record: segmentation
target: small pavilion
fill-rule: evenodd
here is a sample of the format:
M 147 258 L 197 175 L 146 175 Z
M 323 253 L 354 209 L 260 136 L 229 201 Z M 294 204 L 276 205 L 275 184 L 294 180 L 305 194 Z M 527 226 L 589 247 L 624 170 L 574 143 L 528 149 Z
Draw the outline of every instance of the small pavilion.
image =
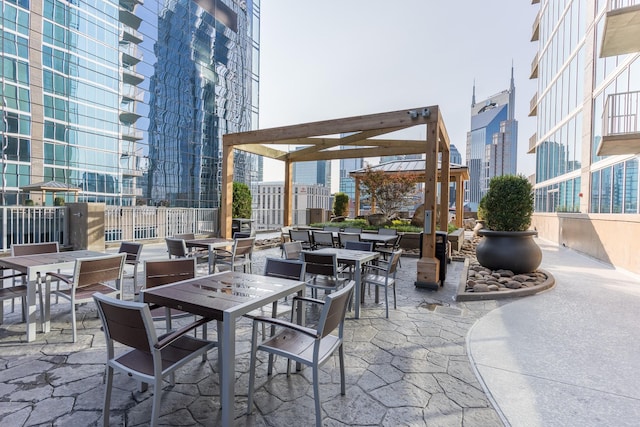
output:
M 82 190 L 79 187 L 57 181 L 44 181 L 21 186 L 20 188 L 23 192 L 36 193 L 40 193 L 42 199 L 41 203 L 44 204 L 46 200 L 46 193 L 48 192 L 53 193 L 54 200 L 57 193 L 74 193 L 74 202 L 78 202 L 78 193 Z
M 390 112 L 314 122 L 224 135 L 223 140 L 221 214 L 221 237 L 230 238 L 232 234 L 233 155 L 235 149 L 283 161 L 285 168 L 284 193 L 284 226 L 292 225 L 292 167 L 294 162 L 354 158 L 361 158 L 405 154 L 426 154 L 424 169 L 425 180 L 424 191 L 425 212 L 433 213 L 437 207 L 438 160 L 441 154 L 440 176 L 441 188 L 449 188 L 450 170 L 450 140 L 439 107 L 435 105 Z M 426 215 L 429 220 L 425 222 L 425 233 L 422 245 L 422 257 L 418 262 L 417 282 L 439 283 L 439 262 L 435 255 L 436 243 L 436 215 Z M 417 126 L 426 126 L 425 140 L 392 139 L 384 138 L 385 135 Z M 447 230 L 449 191 L 441 191 L 440 196 L 440 229 Z M 267 145 L 285 145 L 306 146 L 306 148 L 291 152 L 273 148 Z
M 455 225 L 459 228 L 463 228 L 463 205 L 464 201 L 463 182 L 469 180 L 469 176 L 468 167 L 455 164 L 450 164 L 450 171 L 449 182 L 455 183 L 456 194 L 455 207 L 456 205 Z M 386 174 L 394 175 L 411 174 L 424 174 L 425 168 L 425 159 L 414 159 L 412 160 L 399 160 L 382 163 L 371 167 L 371 171 L 381 171 Z M 355 179 L 355 214 L 360 215 L 360 181 L 367 171 L 367 167 L 349 173 L 350 176 Z M 439 164 L 437 182 L 441 182 L 441 169 Z

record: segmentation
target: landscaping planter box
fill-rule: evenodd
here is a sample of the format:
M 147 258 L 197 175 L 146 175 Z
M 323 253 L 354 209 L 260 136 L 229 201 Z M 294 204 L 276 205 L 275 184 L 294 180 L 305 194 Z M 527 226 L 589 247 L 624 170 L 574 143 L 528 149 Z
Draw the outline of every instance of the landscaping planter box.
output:
M 451 249 L 457 252 L 461 251 L 464 241 L 464 229 L 460 228 L 448 234 L 448 240 L 451 244 Z

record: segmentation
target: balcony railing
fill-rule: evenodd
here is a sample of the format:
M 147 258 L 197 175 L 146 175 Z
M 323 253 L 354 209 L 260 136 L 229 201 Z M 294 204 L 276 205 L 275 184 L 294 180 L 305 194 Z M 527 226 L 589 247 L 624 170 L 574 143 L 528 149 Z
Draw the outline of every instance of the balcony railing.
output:
M 635 154 L 640 152 L 640 91 L 610 94 L 606 99 L 603 115 L 602 140 L 598 150 L 598 155 Z
M 537 52 L 532 62 L 531 67 L 530 79 L 533 79 L 538 78 L 539 61 L 539 57 Z
M 600 57 L 606 57 L 632 53 L 640 52 L 640 0 L 609 0 L 607 4 L 607 9 L 600 53 Z
M 532 154 L 535 153 L 536 149 L 537 137 L 537 133 L 536 131 L 529 139 L 529 147 L 528 154 Z
M 12 244 L 39 243 L 56 241 L 61 245 L 68 245 L 68 234 L 66 216 L 66 207 L 30 207 L 14 206 L 12 207 L 0 207 L 0 252 L 7 252 Z
M 541 12 L 539 11 L 535 18 L 532 28 L 532 33 L 531 40 L 532 42 L 537 41 L 539 40 L 540 24 L 540 22 Z
M 530 111 L 528 115 L 531 116 L 535 116 L 537 115 L 538 95 L 536 92 L 530 101 Z

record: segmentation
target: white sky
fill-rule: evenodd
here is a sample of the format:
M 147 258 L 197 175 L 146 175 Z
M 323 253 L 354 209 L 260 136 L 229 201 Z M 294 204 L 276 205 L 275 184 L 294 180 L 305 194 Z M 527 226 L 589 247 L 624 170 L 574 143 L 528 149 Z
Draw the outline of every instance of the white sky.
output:
M 515 115 L 519 123 L 518 142 L 518 171 L 528 176 L 535 171 L 535 156 L 526 154 L 529 138 L 535 131 L 535 117 L 528 117 L 529 102 L 536 90 L 536 80 L 529 80 L 531 64 L 537 50 L 537 43 L 530 42 L 534 18 L 539 8 L 524 0 L 470 0 L 448 1 L 422 0 L 263 0 L 261 4 L 260 77 L 260 129 L 337 118 L 399 110 L 438 104 L 451 140 L 465 158 L 466 134 L 470 129 L 470 108 L 474 78 L 476 83 L 476 99 L 481 100 L 508 88 L 512 61 L 514 66 L 516 97 Z M 283 180 L 284 168 L 281 162 L 265 159 L 265 181 Z M 337 191 L 337 164 L 333 164 L 333 190 Z M 418 127 L 420 134 L 414 137 L 424 137 L 424 127 Z

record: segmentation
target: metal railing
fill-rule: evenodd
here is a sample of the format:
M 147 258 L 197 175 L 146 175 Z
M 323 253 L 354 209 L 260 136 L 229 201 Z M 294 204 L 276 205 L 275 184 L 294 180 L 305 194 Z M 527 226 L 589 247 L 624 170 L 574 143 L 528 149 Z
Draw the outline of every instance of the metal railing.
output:
M 256 230 L 275 230 L 283 227 L 283 219 L 284 209 L 253 209 L 252 211 L 252 217 Z M 292 215 L 292 225 L 308 225 L 308 216 L 307 209 L 302 209 L 300 210 L 293 210 Z
M 218 209 L 210 208 L 172 208 L 139 206 L 131 207 L 107 206 L 105 210 L 105 242 L 112 242 L 127 240 L 159 239 L 172 236 L 176 234 L 192 233 L 196 234 L 203 233 L 219 234 L 219 226 Z
M 610 0 L 608 4 L 607 9 L 609 11 L 633 6 L 640 5 L 640 0 Z
M 603 119 L 603 137 L 614 135 L 631 134 L 640 132 L 640 91 L 609 94 L 604 106 Z
M 0 252 L 8 252 L 12 244 L 38 243 L 56 241 L 61 245 L 68 245 L 68 233 L 67 210 L 64 206 L 60 207 L 36 207 L 14 206 L 12 207 L 0 207 L 0 225 L 2 234 L 0 240 Z

